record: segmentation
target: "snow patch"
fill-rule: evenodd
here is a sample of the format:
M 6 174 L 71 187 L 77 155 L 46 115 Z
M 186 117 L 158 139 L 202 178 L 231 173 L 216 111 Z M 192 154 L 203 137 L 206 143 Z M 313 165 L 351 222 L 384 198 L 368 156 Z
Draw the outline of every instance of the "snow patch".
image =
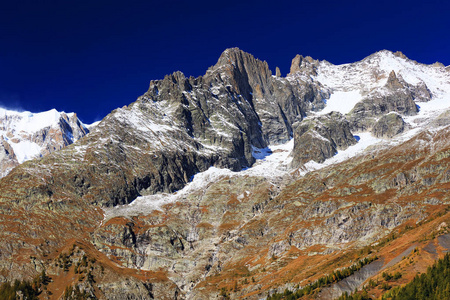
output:
M 294 142 L 293 138 L 285 144 L 277 145 L 273 145 L 263 149 L 253 147 L 253 155 L 256 161 L 251 168 L 247 168 L 239 173 L 243 175 L 256 176 L 260 176 L 265 177 L 269 179 L 278 178 L 283 176 L 288 173 L 289 169 L 289 165 L 293 159 L 290 155 L 293 148 Z
M 404 121 L 409 124 L 413 128 L 423 128 L 429 123 L 436 119 L 439 115 L 450 109 L 450 89 L 449 93 L 441 95 L 438 97 L 434 98 L 430 101 L 426 102 L 418 102 L 419 109 L 419 113 L 414 116 L 403 116 Z
M 17 159 L 19 163 L 22 163 L 28 160 L 38 157 L 40 157 L 40 152 L 42 148 L 37 144 L 33 142 L 27 141 L 21 141 L 17 143 L 11 142 L 10 143 L 11 147 L 12 147 Z
M 327 106 L 323 110 L 318 113 L 325 114 L 329 113 L 333 111 L 339 112 L 343 114 L 346 114 L 350 112 L 356 104 L 362 100 L 361 92 L 357 90 L 353 90 L 351 91 L 338 91 L 333 93 L 328 100 L 325 100 Z
M 97 121 L 90 124 L 84 124 L 83 122 L 83 126 L 87 128 L 89 131 L 93 131 L 91 130 L 96 127 L 100 124 L 101 120 L 99 121 Z

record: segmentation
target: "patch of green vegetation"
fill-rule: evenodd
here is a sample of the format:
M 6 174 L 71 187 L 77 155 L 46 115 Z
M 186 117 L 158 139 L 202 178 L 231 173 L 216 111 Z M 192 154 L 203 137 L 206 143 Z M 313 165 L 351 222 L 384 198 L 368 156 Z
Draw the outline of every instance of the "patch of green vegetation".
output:
M 439 260 L 432 266 L 428 268 L 427 272 L 416 276 L 411 282 L 404 286 L 394 288 L 383 295 L 382 299 L 399 300 L 407 299 L 408 300 L 433 300 L 450 299 L 450 254 L 448 253 L 443 257 L 445 258 Z
M 372 298 L 366 293 L 368 292 L 364 290 L 362 293 L 355 293 L 349 294 L 346 292 L 337 299 L 338 300 L 372 300 Z
M 0 299 L 7 300 L 14 300 L 19 298 L 26 299 L 30 300 L 39 299 L 38 297 L 42 292 L 42 287 L 48 285 L 50 278 L 46 274 L 44 269 L 41 274 L 35 278 L 32 282 L 15 280 L 13 284 L 7 282 L 0 284 Z
M 81 291 L 78 285 L 74 287 L 70 285 L 66 287 L 63 297 L 63 300 L 83 300 L 94 299 L 96 298 L 91 296 L 85 291 Z
M 222 299 L 230 299 L 230 297 L 229 293 L 228 293 L 226 288 L 224 288 L 226 287 L 222 288 L 220 292 L 220 297 L 221 295 Z
M 359 270 L 364 266 L 374 261 L 379 258 L 376 255 L 371 257 L 367 257 L 359 261 L 355 264 L 347 268 L 341 270 L 333 271 L 333 273 L 320 277 L 317 281 L 298 290 L 294 292 L 286 289 L 283 293 L 275 293 L 267 297 L 267 300 L 277 300 L 282 299 L 291 300 L 298 299 L 306 295 L 310 295 L 319 291 L 323 287 L 342 280 L 350 276 Z

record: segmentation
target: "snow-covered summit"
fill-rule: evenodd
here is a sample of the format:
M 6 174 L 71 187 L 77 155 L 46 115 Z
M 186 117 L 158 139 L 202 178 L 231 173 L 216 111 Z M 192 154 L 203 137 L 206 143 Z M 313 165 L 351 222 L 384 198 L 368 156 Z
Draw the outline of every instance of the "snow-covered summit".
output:
M 345 115 L 351 113 L 357 105 L 360 111 L 364 106 L 366 109 L 374 103 L 381 106 L 405 94 L 403 103 L 408 98 L 416 104 L 419 112 L 414 117 L 415 111 L 403 116 L 409 127 L 418 127 L 417 122 L 427 122 L 446 110 L 450 109 L 450 73 L 447 67 L 439 63 L 427 65 L 410 59 L 400 52 L 393 52 L 386 50 L 382 50 L 367 57 L 358 62 L 336 65 L 326 61 L 311 60 L 303 60 L 302 67 L 289 74 L 286 79 L 291 82 L 303 80 L 320 89 L 323 96 L 324 108 L 313 109 L 306 115 L 311 116 L 321 115 L 336 111 Z M 375 120 L 380 117 L 371 113 Z M 397 83 L 390 82 L 394 79 Z
M 4 176 L 15 166 L 28 160 L 39 157 L 60 149 L 72 143 L 88 133 L 89 131 L 86 126 L 79 121 L 75 113 L 58 112 L 55 108 L 44 112 L 34 113 L 27 111 L 17 111 L 0 108 L 0 137 L 1 141 L 0 150 L 0 177 Z
M 74 117 L 75 113 L 70 113 L 58 112 L 55 108 L 44 112 L 34 113 L 27 111 L 20 112 L 6 109 L 0 108 L 0 117 L 3 121 L 1 125 L 2 130 L 6 130 L 19 133 L 20 132 L 33 133 L 47 127 L 55 126 L 59 121 L 62 116 L 65 115 L 70 118 Z
M 385 86 L 389 77 L 389 74 L 393 71 L 407 83 L 414 86 L 424 84 L 429 90 L 433 98 L 442 98 L 448 95 L 450 88 L 450 74 L 443 65 L 437 63 L 430 65 L 422 64 L 407 58 L 402 54 L 398 52 L 394 53 L 386 50 L 383 50 L 369 56 L 360 61 L 353 63 L 338 65 L 334 65 L 328 62 L 324 61 L 319 62 L 316 69 L 317 75 L 312 75 L 312 80 L 318 82 L 322 88 L 330 93 L 330 97 L 327 101 L 327 108 L 322 112 L 326 113 L 332 110 L 336 110 L 342 113 L 348 113 L 354 105 L 370 93 Z
M 449 84 L 448 80 L 449 75 L 444 66 L 437 64 L 428 65 L 419 63 L 409 59 L 402 55 L 385 50 L 383 50 L 369 56 L 358 62 L 338 65 L 334 65 L 326 61 L 321 61 L 317 67 L 317 75 L 314 79 L 318 81 L 325 87 L 334 90 L 353 90 L 358 89 L 367 92 L 374 88 L 383 86 L 387 81 L 389 73 L 392 71 L 402 76 L 405 81 L 414 85 L 423 82 L 435 93 L 442 89 L 441 83 Z

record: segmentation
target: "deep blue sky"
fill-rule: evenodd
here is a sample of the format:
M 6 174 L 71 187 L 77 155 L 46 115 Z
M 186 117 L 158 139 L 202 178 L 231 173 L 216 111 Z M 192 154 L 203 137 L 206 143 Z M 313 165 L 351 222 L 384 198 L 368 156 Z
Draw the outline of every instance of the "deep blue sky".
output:
M 215 64 L 222 51 L 230 47 L 238 47 L 269 63 L 272 70 L 278 65 L 284 75 L 288 72 L 291 60 L 296 54 L 309 55 L 317 59 L 325 59 L 335 64 L 357 61 L 379 50 L 401 51 L 410 58 L 425 63 L 441 62 L 450 65 L 450 4 L 446 1 L 344 1 L 285 1 L 281 0 L 263 1 L 183 1 L 163 0 L 159 1 L 69 0 L 47 1 L 37 0 L 23 1 L 2 1 L 0 8 L 0 106 L 28 110 L 35 112 L 55 108 L 61 111 L 77 112 L 82 121 L 89 123 L 100 119 L 117 107 L 129 104 L 146 91 L 150 80 L 163 78 L 165 74 L 180 70 L 188 76 L 202 76 L 208 67 Z

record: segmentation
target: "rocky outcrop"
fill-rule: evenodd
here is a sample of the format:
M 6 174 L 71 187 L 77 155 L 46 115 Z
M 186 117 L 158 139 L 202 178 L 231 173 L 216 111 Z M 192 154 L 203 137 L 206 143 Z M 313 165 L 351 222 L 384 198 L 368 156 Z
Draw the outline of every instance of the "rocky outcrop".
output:
M 16 157 L 14 153 L 14 151 L 10 144 L 1 136 L 0 137 L 0 178 L 5 176 L 6 175 L 15 167 L 19 164 Z
M 406 125 L 402 117 L 398 114 L 394 113 L 390 113 L 381 117 L 373 127 L 372 129 L 372 133 L 375 137 L 382 138 L 391 138 L 398 134 L 402 133 L 404 130 Z
M 314 75 L 313 76 L 317 75 L 317 66 L 319 62 L 318 60 L 315 60 L 309 56 L 304 57 L 301 55 L 296 55 L 292 61 L 290 69 L 290 74 L 288 75 L 292 75 L 299 72 L 303 74 L 310 75 Z
M 126 277 L 119 281 L 101 283 L 97 285 L 104 295 L 101 299 L 115 300 L 128 299 L 143 299 L 141 300 L 150 299 L 163 299 L 172 300 L 183 299 L 179 289 L 173 283 L 167 282 L 144 282 L 132 277 Z
M 86 135 L 89 131 L 79 120 L 75 112 L 69 115 L 62 113 L 56 125 L 49 128 L 42 129 L 35 133 L 31 137 L 31 141 L 34 142 L 42 147 L 41 156 L 47 155 L 55 151 L 57 151 L 73 143 Z
M 349 120 L 351 125 L 352 130 L 359 131 L 364 131 L 369 129 L 373 126 L 375 121 L 374 117 L 380 116 L 393 111 L 405 116 L 409 116 L 417 114 L 418 108 L 414 101 L 414 93 L 408 88 L 408 84 L 400 77 L 397 77 L 393 70 L 389 75 L 387 82 L 383 88 L 372 93 L 360 102 L 356 104 L 350 114 Z
M 296 127 L 294 135 L 294 148 L 292 152 L 293 159 L 292 164 L 294 168 L 311 160 L 321 163 L 326 159 L 332 157 L 339 150 L 343 150 L 354 144 L 357 142 L 350 130 L 349 124 L 342 114 L 335 112 L 333 112 L 327 115 L 310 119 L 306 119 Z
M 413 86 L 410 85 L 410 89 L 412 93 L 412 95 L 415 101 L 420 102 L 426 102 L 431 100 L 433 95 L 432 94 L 430 90 L 428 88 L 426 84 L 422 81 L 423 82 L 419 82 L 417 85 Z
M 425 102 L 431 100 L 432 95 L 426 84 L 422 81 L 415 85 L 408 84 L 401 76 L 397 76 L 395 72 L 391 71 L 388 78 L 387 82 L 385 86 L 388 90 L 395 91 L 402 90 L 406 90 L 410 91 L 412 98 L 416 101 L 421 102 Z M 406 109 L 405 113 L 410 113 L 410 110 Z
M 281 72 L 279 68 L 280 67 L 276 67 L 276 75 L 275 76 L 279 78 L 280 76 L 281 78 Z
M 385 86 L 387 89 L 394 90 L 402 89 L 405 87 L 406 83 L 403 79 L 402 77 L 397 77 L 395 72 L 393 71 L 391 71 L 388 78 L 387 82 Z
M 432 121 L 432 125 L 437 127 L 450 125 L 450 110 L 448 110 L 439 115 L 436 119 Z

